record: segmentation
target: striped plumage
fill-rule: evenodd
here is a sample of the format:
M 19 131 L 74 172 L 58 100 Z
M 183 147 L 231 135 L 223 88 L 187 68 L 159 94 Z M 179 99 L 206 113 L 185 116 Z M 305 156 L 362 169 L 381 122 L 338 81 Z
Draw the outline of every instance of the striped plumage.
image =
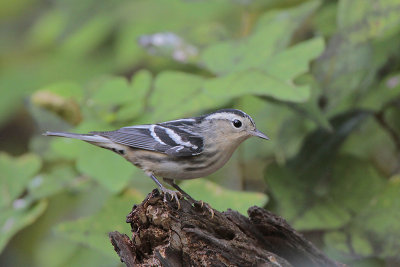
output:
M 251 136 L 257 136 L 268 140 L 265 135 L 257 130 L 254 122 L 251 117 L 242 111 L 234 109 L 224 109 L 198 117 L 175 120 L 161 123 L 124 127 L 114 131 L 98 132 L 91 132 L 87 134 L 80 134 L 57 132 L 46 132 L 45 135 L 65 137 L 79 139 L 116 152 L 141 169 L 156 182 L 163 192 L 171 194 L 176 198 L 176 192 L 165 189 L 155 176 L 161 177 L 176 188 L 181 190 L 173 183 L 173 179 L 189 179 L 207 176 L 222 167 L 229 159 L 239 144 Z

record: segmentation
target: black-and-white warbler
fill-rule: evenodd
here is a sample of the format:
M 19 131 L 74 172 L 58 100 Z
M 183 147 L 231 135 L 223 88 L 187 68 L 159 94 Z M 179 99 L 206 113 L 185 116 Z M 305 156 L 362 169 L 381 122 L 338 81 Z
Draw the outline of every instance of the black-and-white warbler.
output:
M 124 127 L 114 131 L 98 132 L 91 132 L 87 134 L 82 134 L 59 132 L 46 132 L 44 135 L 79 139 L 103 148 L 109 149 L 120 155 L 145 172 L 159 187 L 164 194 L 164 200 L 167 193 L 178 201 L 177 192 L 165 188 L 155 176 L 159 176 L 181 193 L 188 196 L 179 186 L 174 183 L 174 179 L 192 179 L 207 176 L 222 167 L 229 159 L 239 144 L 250 137 L 254 136 L 269 140 L 267 136 L 258 130 L 252 118 L 244 112 L 236 109 L 224 109 L 202 116 L 175 120 L 161 123 Z

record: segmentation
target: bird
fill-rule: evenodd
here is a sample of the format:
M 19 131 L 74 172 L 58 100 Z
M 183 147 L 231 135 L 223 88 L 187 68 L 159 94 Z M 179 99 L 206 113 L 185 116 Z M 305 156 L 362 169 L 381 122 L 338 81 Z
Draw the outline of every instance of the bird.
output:
M 236 109 L 222 109 L 205 115 L 168 121 L 159 123 L 129 126 L 112 131 L 93 131 L 86 134 L 81 134 L 65 132 L 55 132 L 47 131 L 42 135 L 79 139 L 102 148 L 110 150 L 120 155 L 140 169 L 155 182 L 164 195 L 164 202 L 167 195 L 171 195 L 171 200 L 176 199 L 179 208 L 178 194 L 194 200 L 174 182 L 177 180 L 182 180 L 198 178 L 207 176 L 218 170 L 229 160 L 236 149 L 242 142 L 253 136 L 268 140 L 269 137 L 257 129 L 253 119 L 243 111 Z M 164 187 L 157 177 L 162 177 L 164 181 L 178 191 L 171 190 Z

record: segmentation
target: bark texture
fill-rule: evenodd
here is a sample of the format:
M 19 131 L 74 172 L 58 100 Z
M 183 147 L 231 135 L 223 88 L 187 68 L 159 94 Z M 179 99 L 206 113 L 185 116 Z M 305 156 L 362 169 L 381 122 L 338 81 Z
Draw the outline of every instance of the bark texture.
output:
M 235 211 L 229 210 L 223 213 L 214 210 L 214 216 L 212 216 L 206 205 L 202 207 L 198 205 L 192 206 L 187 200 L 181 199 L 179 210 L 175 201 L 164 202 L 158 191 L 154 189 L 140 205 L 135 205 L 126 220 L 131 226 L 132 238 L 114 231 L 109 234 L 112 243 L 122 262 L 129 266 L 276 266 L 343 266 L 328 258 L 287 224 L 285 220 L 259 207 L 251 207 L 248 211 L 248 218 Z

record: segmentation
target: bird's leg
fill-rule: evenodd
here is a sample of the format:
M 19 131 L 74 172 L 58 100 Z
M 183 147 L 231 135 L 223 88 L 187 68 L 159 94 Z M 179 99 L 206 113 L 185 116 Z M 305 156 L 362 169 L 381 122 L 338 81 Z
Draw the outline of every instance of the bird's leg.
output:
M 175 183 L 173 179 L 167 178 L 163 178 L 164 181 L 176 189 L 182 195 L 188 199 L 191 204 L 196 204 L 201 206 L 202 209 L 205 206 L 211 214 L 211 218 L 215 217 L 214 216 L 214 211 L 208 204 L 203 202 L 202 200 L 198 201 L 194 199 L 182 189 Z
M 171 200 L 175 199 L 177 203 L 178 207 L 178 209 L 180 208 L 180 204 L 178 194 L 181 195 L 181 192 L 177 192 L 177 191 L 170 190 L 164 187 L 153 174 L 149 174 L 149 176 L 158 186 L 164 195 L 164 202 L 168 201 L 167 200 L 167 195 L 168 193 L 171 197 Z
M 198 201 L 195 200 L 188 194 L 175 183 L 173 179 L 167 178 L 163 178 L 163 180 L 177 190 L 185 197 L 190 201 L 194 203 Z

